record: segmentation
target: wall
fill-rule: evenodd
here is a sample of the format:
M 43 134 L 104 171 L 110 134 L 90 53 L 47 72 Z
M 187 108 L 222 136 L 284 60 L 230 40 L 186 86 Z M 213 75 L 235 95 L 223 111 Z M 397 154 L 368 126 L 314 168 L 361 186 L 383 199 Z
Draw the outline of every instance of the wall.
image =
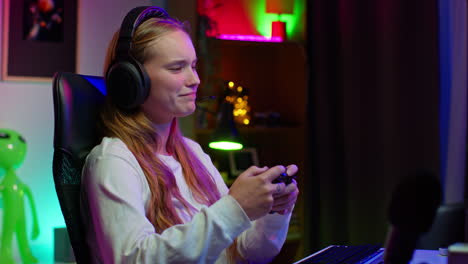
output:
M 467 113 L 467 34 L 468 30 L 467 25 L 467 2 L 463 0 L 448 1 L 440 0 L 439 5 L 440 29 L 440 51 L 441 85 L 441 143 L 442 175 L 444 187 L 444 203 L 450 203 L 463 202 L 465 195 L 465 182 Z
M 278 15 L 266 13 L 266 0 L 231 0 L 227 1 L 219 0 L 198 0 L 200 6 L 203 2 L 205 7 L 204 12 L 212 19 L 215 27 L 219 34 L 238 35 L 254 35 L 271 36 L 271 21 L 278 21 Z M 305 15 L 306 0 L 292 0 L 293 4 L 293 14 L 282 14 L 280 20 L 286 23 L 286 29 L 289 41 L 290 40 L 303 42 L 305 38 L 305 25 L 306 13 Z
M 0 128 L 14 129 L 23 134 L 28 144 L 28 151 L 25 162 L 17 171 L 18 176 L 31 188 L 37 209 L 41 232 L 39 239 L 30 242 L 33 253 L 42 263 L 53 263 L 53 227 L 64 227 L 64 222 L 56 195 L 52 174 L 53 136 L 53 108 L 51 82 L 26 82 L 0 81 Z M 166 0 L 78 0 L 79 4 L 78 13 L 78 30 L 77 71 L 82 74 L 101 75 L 106 46 L 113 33 L 120 25 L 122 18 L 130 8 L 141 5 L 157 5 L 166 8 Z M 3 18 L 3 6 L 4 1 L 0 1 L 0 19 Z M 4 30 L 0 27 L 0 44 Z M 31 216 L 26 220 L 31 223 Z M 0 217 L 2 212 L 0 205 Z

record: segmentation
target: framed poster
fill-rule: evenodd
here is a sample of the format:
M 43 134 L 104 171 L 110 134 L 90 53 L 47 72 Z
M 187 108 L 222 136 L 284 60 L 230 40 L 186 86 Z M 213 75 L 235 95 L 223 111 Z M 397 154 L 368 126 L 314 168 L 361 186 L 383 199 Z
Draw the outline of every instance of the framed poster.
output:
M 60 71 L 75 72 L 76 68 L 76 43 L 77 21 L 77 0 L 4 0 L 2 31 L 3 31 L 2 60 L 2 80 L 18 80 L 49 81 L 55 72 Z

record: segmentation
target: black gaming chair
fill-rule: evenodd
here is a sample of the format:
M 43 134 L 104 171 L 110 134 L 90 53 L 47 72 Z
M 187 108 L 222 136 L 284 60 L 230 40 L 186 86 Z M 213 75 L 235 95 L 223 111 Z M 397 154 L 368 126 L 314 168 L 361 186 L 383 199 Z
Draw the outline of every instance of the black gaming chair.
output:
M 92 148 L 97 144 L 100 138 L 96 127 L 99 109 L 103 103 L 105 91 L 103 78 L 69 73 L 56 73 L 53 82 L 53 96 L 55 120 L 54 139 L 53 174 L 56 190 L 69 235 L 75 258 L 78 264 L 91 264 L 89 251 L 85 239 L 85 231 L 80 214 L 80 195 L 81 173 L 85 158 Z
M 437 250 L 440 248 L 446 248 L 450 245 L 459 242 L 466 242 L 465 233 L 465 206 L 463 202 L 458 203 L 453 203 L 441 205 L 438 209 L 432 226 L 429 232 L 422 235 L 417 246 L 418 249 L 426 249 Z

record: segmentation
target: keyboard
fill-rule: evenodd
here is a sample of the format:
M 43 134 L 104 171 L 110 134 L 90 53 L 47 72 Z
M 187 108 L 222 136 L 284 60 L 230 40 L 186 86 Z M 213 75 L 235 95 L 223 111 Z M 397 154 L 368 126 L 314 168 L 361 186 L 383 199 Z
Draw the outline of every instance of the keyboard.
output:
M 360 245 L 350 246 L 336 245 L 330 246 L 314 254 L 299 261 L 293 264 L 370 264 L 370 263 L 374 264 L 383 263 L 383 250 L 380 245 L 370 244 L 368 245 Z

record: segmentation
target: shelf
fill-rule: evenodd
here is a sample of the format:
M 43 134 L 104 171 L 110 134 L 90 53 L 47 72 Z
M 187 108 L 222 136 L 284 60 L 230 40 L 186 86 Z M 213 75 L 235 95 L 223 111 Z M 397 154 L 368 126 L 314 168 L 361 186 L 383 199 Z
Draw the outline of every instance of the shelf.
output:
M 301 44 L 286 42 L 280 43 L 250 42 L 226 40 L 215 41 L 217 58 L 209 66 L 216 69 L 215 73 L 211 77 L 226 81 L 232 81 L 248 89 L 249 103 L 252 118 L 257 113 L 278 113 L 279 117 L 276 123 L 281 126 L 254 126 L 260 124 L 272 124 L 253 119 L 251 125 L 247 127 L 238 124 L 239 133 L 244 142 L 244 148 L 255 148 L 259 158 L 259 166 L 268 166 L 296 164 L 299 169 L 297 180 L 301 194 L 306 186 L 302 185 L 305 174 L 307 157 L 306 149 L 307 143 L 307 118 L 306 114 L 307 96 L 307 80 L 305 52 Z M 307 237 L 304 236 L 304 202 L 300 194 L 296 204 L 286 243 L 275 263 L 284 263 L 284 260 L 290 261 L 302 255 Z M 229 152 L 210 149 L 208 144 L 214 129 L 203 128 L 194 130 L 195 137 L 217 166 L 219 170 L 227 173 L 229 180 L 234 180 L 234 176 L 230 175 Z M 214 126 L 214 118 L 206 120 L 210 126 Z M 222 91 L 208 91 L 217 94 L 223 94 Z
M 240 134 L 259 133 L 284 133 L 291 132 L 296 130 L 305 129 L 301 126 L 287 127 L 282 126 L 274 127 L 252 126 L 247 127 L 246 126 L 242 127 L 238 127 L 238 130 Z M 200 135 L 209 134 L 213 133 L 214 129 L 210 128 L 203 128 L 201 129 L 197 129 L 196 128 L 195 133 Z

